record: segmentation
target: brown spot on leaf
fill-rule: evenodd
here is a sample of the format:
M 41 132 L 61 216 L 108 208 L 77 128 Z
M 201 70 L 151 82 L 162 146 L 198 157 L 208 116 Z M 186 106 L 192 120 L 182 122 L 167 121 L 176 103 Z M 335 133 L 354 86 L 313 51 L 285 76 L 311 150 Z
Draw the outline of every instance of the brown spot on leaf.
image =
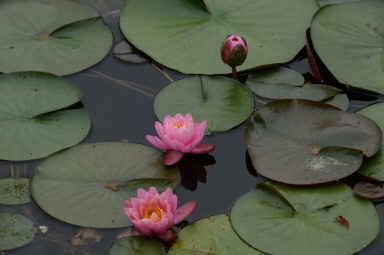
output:
M 119 185 L 121 184 L 117 183 L 108 183 L 110 184 L 106 184 L 105 187 L 115 192 L 119 191 Z

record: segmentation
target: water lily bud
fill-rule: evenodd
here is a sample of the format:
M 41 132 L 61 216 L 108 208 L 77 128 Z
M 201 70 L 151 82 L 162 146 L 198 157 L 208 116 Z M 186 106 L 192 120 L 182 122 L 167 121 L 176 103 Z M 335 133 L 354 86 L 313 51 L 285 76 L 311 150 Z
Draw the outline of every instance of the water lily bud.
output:
M 226 38 L 223 43 L 221 47 L 221 54 L 223 62 L 224 62 L 229 65 L 229 66 L 234 67 L 241 65 L 243 63 L 247 56 L 247 46 L 245 41 L 243 38 L 236 35 L 231 35 Z

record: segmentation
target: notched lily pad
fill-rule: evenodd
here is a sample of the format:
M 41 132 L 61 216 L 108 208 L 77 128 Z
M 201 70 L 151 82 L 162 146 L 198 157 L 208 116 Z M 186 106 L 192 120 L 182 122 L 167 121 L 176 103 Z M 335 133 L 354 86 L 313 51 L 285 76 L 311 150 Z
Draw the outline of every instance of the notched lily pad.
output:
M 326 66 L 339 82 L 374 92 L 384 93 L 384 42 L 382 34 L 382 27 L 384 23 L 384 2 L 381 0 L 366 0 L 344 4 L 328 5 L 321 8 L 315 15 L 312 21 L 311 28 L 311 37 L 315 51 Z
M 374 182 L 375 181 L 363 180 L 365 181 L 361 181 L 354 185 L 353 189 L 355 194 L 361 197 L 369 199 L 379 199 L 384 198 L 384 187 L 382 183 Z
M 235 34 L 245 38 L 249 49 L 247 58 L 238 70 L 247 70 L 268 65 L 287 62 L 293 59 L 305 44 L 304 34 L 314 13 L 318 8 L 317 0 L 277 0 L 273 1 L 265 0 L 256 1 L 252 0 L 226 0 L 182 1 L 174 0 L 152 1 L 128 0 L 121 14 L 120 27 L 125 37 L 137 48 L 148 55 L 161 64 L 185 73 L 206 74 L 217 74 L 228 73 L 232 70 L 222 62 L 220 55 L 220 45 L 228 35 Z M 263 27 L 259 24 L 269 24 Z
M 231 222 L 234 229 L 241 238 L 251 246 L 268 254 L 281 255 L 291 254 L 300 255 L 348 255 L 356 253 L 371 243 L 379 233 L 379 219 L 376 209 L 370 201 L 356 197 L 348 186 L 340 183 L 313 187 L 297 187 L 270 182 L 258 185 L 235 202 L 231 212 Z
M 380 181 L 384 181 L 384 149 L 382 144 L 380 151 L 372 157 L 364 160 L 364 164 L 362 166 L 359 170 L 358 173 L 371 179 L 374 179 Z M 364 108 L 356 113 L 366 116 L 370 118 L 375 121 L 382 130 L 384 130 L 384 118 L 383 114 L 384 108 L 384 103 L 379 103 Z
M 282 99 L 268 104 L 255 113 L 250 122 L 246 126 L 245 130 L 247 149 L 256 171 L 263 176 L 279 182 L 290 184 L 306 185 L 329 182 L 343 178 L 357 171 L 361 164 L 364 156 L 369 157 L 373 156 L 381 146 L 382 135 L 379 127 L 370 119 L 354 113 L 347 113 L 335 107 L 314 101 L 302 100 Z
M 38 165 L 36 173 L 31 182 L 31 192 L 38 205 L 47 213 L 60 220 L 72 224 L 86 227 L 101 228 L 115 228 L 129 226 L 130 222 L 128 217 L 123 212 L 125 200 L 135 197 L 138 187 L 147 189 L 152 186 L 156 186 L 160 192 L 169 187 L 174 187 L 178 184 L 180 177 L 179 168 L 166 168 L 163 164 L 163 153 L 151 147 L 127 142 L 103 142 L 81 145 L 51 156 Z
M 22 215 L 14 213 L 10 213 L 0 212 L 0 251 L 3 251 L 13 249 L 24 246 L 30 243 L 33 239 L 36 233 L 36 230 L 34 226 L 32 221 Z
M 130 236 L 132 237 L 123 238 L 113 243 L 109 251 L 109 255 L 165 255 L 166 251 L 164 247 L 160 241 L 151 238 L 138 236 Z
M 19 71 L 41 71 L 64 75 L 74 73 L 90 67 L 103 59 L 112 47 L 113 35 L 94 9 L 78 2 L 69 0 L 1 0 L 0 5 L 0 71 L 5 73 Z
M 29 203 L 31 200 L 31 198 L 29 190 L 29 183 L 30 179 L 28 178 L 3 178 L 5 179 L 0 179 L 0 204 L 9 205 L 15 205 Z
M 173 243 L 171 248 L 168 253 L 168 255 L 180 255 L 203 254 L 234 255 L 232 254 L 253 255 L 261 255 L 265 254 L 254 249 L 240 239 L 234 231 L 230 223 L 228 215 L 222 215 L 211 216 L 207 218 L 204 218 L 193 223 L 182 229 L 178 236 L 178 239 Z
M 0 131 L 1 135 L 0 140 L 0 159 L 18 161 L 35 159 L 45 157 L 59 150 L 75 145 L 84 139 L 88 133 L 91 127 L 91 120 L 88 112 L 85 108 L 69 109 L 64 109 L 80 101 L 82 97 L 82 93 L 79 87 L 70 81 L 52 74 L 37 72 L 17 72 L 15 73 L 5 74 L 0 76 Z
M 162 89 L 156 96 L 154 103 L 154 108 L 156 116 L 162 121 L 166 115 L 173 116 L 178 113 L 184 114 L 191 113 L 195 120 L 201 121 L 207 120 L 207 133 L 214 132 L 219 132 L 226 131 L 244 122 L 252 113 L 254 106 L 254 100 L 251 92 L 242 84 L 235 80 L 223 77 L 216 77 L 203 76 L 199 77 L 194 77 L 176 81 Z

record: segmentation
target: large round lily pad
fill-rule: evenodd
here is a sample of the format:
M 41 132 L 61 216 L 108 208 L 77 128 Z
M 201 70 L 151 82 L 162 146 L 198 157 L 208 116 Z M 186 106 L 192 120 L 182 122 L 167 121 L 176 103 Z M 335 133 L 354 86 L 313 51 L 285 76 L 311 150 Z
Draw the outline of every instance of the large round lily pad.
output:
M 46 212 L 59 220 L 79 226 L 99 228 L 113 228 L 130 226 L 129 218 L 123 212 L 125 200 L 135 197 L 138 188 L 148 189 L 151 185 L 157 187 L 160 192 L 168 187 L 176 186 L 179 181 L 180 176 L 178 168 L 166 168 L 163 164 L 163 153 L 151 147 L 138 144 L 123 142 L 103 142 L 77 146 L 66 151 L 53 155 L 41 163 L 37 168 L 36 173 L 31 182 L 31 192 L 38 205 Z
M 16 73 L 5 74 L 0 76 L 0 159 L 11 160 L 27 160 L 39 158 L 47 156 L 59 150 L 75 145 L 85 138 L 91 127 L 91 120 L 87 110 L 83 108 L 78 109 L 60 110 L 81 101 L 82 95 L 80 88 L 69 80 L 48 73 L 32 72 L 18 72 Z
M 321 59 L 333 75 L 342 83 L 381 93 L 384 93 L 384 2 L 381 0 L 367 0 L 353 3 L 323 6 L 314 17 L 311 26 L 311 36 L 314 48 Z
M 8 250 L 24 246 L 30 243 L 33 239 L 35 235 L 36 231 L 32 221 L 22 215 L 14 213 L 8 213 L 0 212 L 0 251 Z
M 329 182 L 343 178 L 357 171 L 363 161 L 363 155 L 369 157 L 375 154 L 381 146 L 382 135 L 379 127 L 370 119 L 364 116 L 352 113 L 348 113 L 329 105 L 312 101 L 302 100 L 282 99 L 268 104 L 255 113 L 250 123 L 246 125 L 245 131 L 247 148 L 253 164 L 258 173 L 273 180 L 284 183 L 305 185 Z
M 233 230 L 227 215 L 216 215 L 205 218 L 191 224 L 186 227 L 179 233 L 178 238 L 172 245 L 168 255 L 180 255 L 203 254 L 228 255 L 238 254 L 247 255 L 260 255 L 265 254 L 254 249 L 242 241 Z
M 108 53 L 112 46 L 113 40 L 112 34 L 94 9 L 90 7 L 71 0 L 1 0 L 0 5 L 0 72 L 31 71 L 43 71 L 63 75 L 80 71 L 97 63 Z
M 367 177 L 380 181 L 384 181 L 384 150 L 383 143 L 379 152 L 371 158 L 365 159 L 363 164 L 361 168 L 359 169 L 358 173 Z M 379 103 L 367 107 L 363 109 L 358 111 L 357 113 L 368 117 L 374 120 L 383 131 L 384 129 L 384 118 L 383 114 L 384 110 L 384 103 Z
M 228 130 L 242 123 L 249 117 L 253 110 L 254 106 L 254 100 L 251 92 L 241 83 L 232 79 L 221 77 L 215 77 L 204 76 L 200 77 L 194 77 L 181 80 L 172 83 L 161 90 L 157 95 L 154 101 L 154 109 L 156 115 L 161 122 L 166 115 L 173 116 L 178 113 L 184 114 L 191 113 L 195 120 L 201 121 L 207 120 L 207 132 L 217 131 L 218 132 Z
M 109 251 L 109 255 L 165 255 L 166 253 L 165 247 L 163 245 L 160 241 L 151 238 L 138 236 L 130 236 L 132 237 L 123 238 L 113 243 Z
M 144 1 L 140 0 L 128 0 L 122 12 L 120 22 L 121 29 L 126 38 L 139 49 L 147 54 L 160 63 L 184 73 L 209 74 L 229 73 L 232 69 L 222 62 L 220 55 L 220 47 L 225 38 L 229 35 L 234 34 L 244 37 L 248 46 L 248 55 L 243 65 L 239 67 L 239 71 L 279 63 L 287 62 L 293 59 L 305 44 L 305 32 L 315 11 L 319 8 L 316 0 L 277 0 L 273 1 L 267 0 L 215 0 L 193 1 L 165 0 Z
M 3 178 L 5 179 L 0 179 L 0 204 L 11 205 L 24 204 L 30 202 L 31 200 L 29 189 L 29 185 L 30 179 L 28 178 Z
M 374 240 L 379 232 L 379 218 L 375 208 L 370 201 L 356 197 L 348 186 L 340 183 L 319 187 L 296 187 L 268 182 L 259 185 L 241 197 L 234 205 L 231 212 L 231 221 L 234 228 L 241 238 L 254 247 L 269 254 L 278 255 L 294 254 L 299 255 L 348 255 L 358 252 Z

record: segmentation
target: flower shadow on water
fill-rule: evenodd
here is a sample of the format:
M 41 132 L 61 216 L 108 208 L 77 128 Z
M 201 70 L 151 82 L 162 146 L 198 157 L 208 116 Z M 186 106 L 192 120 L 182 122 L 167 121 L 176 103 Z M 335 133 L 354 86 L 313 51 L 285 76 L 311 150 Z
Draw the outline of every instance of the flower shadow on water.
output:
M 196 190 L 199 181 L 202 183 L 206 183 L 207 179 L 207 172 L 205 166 L 213 165 L 216 164 L 216 160 L 212 155 L 206 154 L 196 155 L 198 154 L 185 154 L 184 158 L 176 165 L 180 168 L 181 176 L 181 184 L 185 189 L 193 191 Z

